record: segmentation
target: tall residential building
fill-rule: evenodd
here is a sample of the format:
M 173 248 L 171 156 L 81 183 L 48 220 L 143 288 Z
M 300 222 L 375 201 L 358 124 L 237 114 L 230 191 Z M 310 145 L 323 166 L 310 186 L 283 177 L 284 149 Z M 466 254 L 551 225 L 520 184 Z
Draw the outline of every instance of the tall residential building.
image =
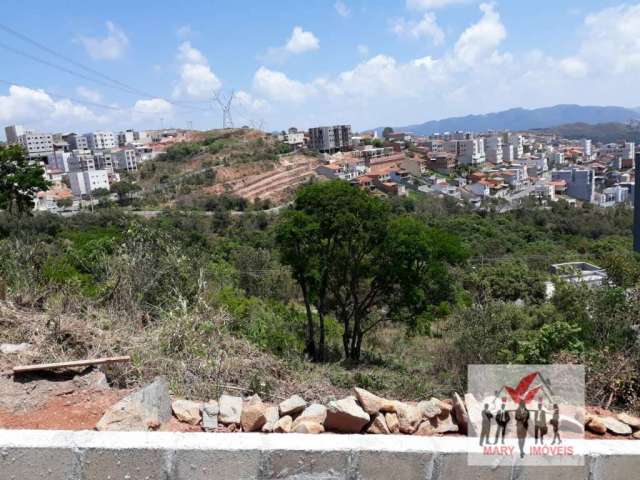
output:
M 70 172 L 69 161 L 71 157 L 71 153 L 63 150 L 56 150 L 48 155 L 47 164 L 49 170 L 57 170 L 63 172 Z
M 309 129 L 309 147 L 313 150 L 321 152 L 331 152 L 347 148 L 351 146 L 351 125 L 337 125 L 335 126 L 318 127 Z
M 72 151 L 68 161 L 69 172 L 87 171 L 95 170 L 95 163 L 93 153 L 87 149 L 82 150 L 76 150 Z
M 110 173 L 114 173 L 115 172 L 113 156 L 113 152 L 110 150 L 97 150 L 93 152 L 94 163 L 97 170 L 105 170 Z
M 484 138 L 475 138 L 477 139 L 459 140 L 451 140 L 446 142 L 444 148 L 446 153 L 448 153 L 456 155 L 458 163 L 464 165 L 476 165 L 484 163 L 486 159 L 484 147 Z
M 589 169 L 585 169 L 571 168 L 573 169 L 561 170 L 552 172 L 552 180 L 563 180 L 566 182 L 567 186 L 566 194 L 571 197 L 586 202 L 592 202 L 594 197 L 595 189 L 595 176 L 593 170 Z
M 623 149 L 623 159 L 627 160 L 631 160 L 635 159 L 635 143 L 631 142 L 625 142 Z
M 503 161 L 503 144 L 502 137 L 494 136 L 485 139 L 485 148 L 486 160 L 491 163 L 496 164 L 501 164 Z
M 83 150 L 90 149 L 86 138 L 82 135 L 74 133 L 69 133 L 62 136 L 62 139 L 68 143 L 70 151 L 77 150 Z
M 71 172 L 69 175 L 69 180 L 71 188 L 75 196 L 80 196 L 89 194 L 94 191 L 101 188 L 108 189 L 110 188 L 109 179 L 109 173 L 104 170 L 93 170 L 89 171 L 83 171 Z
M 23 135 L 29 133 L 33 133 L 33 131 L 27 129 L 23 126 L 19 125 L 13 125 L 5 127 L 5 133 L 7 144 L 10 145 L 19 143 L 18 138 Z
M 84 135 L 87 140 L 88 148 L 92 150 L 98 150 L 111 149 L 116 147 L 116 141 L 115 137 L 113 133 L 108 131 L 96 131 Z
M 126 145 L 131 144 L 140 139 L 140 133 L 132 129 L 128 129 L 124 131 L 120 131 L 117 135 L 117 140 L 118 146 L 122 147 Z
M 591 139 L 583 139 L 582 141 L 582 145 L 583 153 L 585 158 L 591 158 L 592 154 L 592 143 Z
M 513 155 L 515 159 L 519 159 L 523 156 L 524 152 L 524 137 L 521 135 L 512 135 L 509 142 L 513 147 Z
M 132 148 L 126 148 L 117 150 L 112 153 L 112 157 L 113 165 L 116 170 L 123 170 L 131 172 L 137 171 L 138 167 L 138 157 L 136 149 Z
M 28 132 L 19 136 L 17 143 L 23 146 L 23 147 L 27 152 L 28 156 L 32 158 L 39 157 L 45 157 L 54 151 L 52 134 Z

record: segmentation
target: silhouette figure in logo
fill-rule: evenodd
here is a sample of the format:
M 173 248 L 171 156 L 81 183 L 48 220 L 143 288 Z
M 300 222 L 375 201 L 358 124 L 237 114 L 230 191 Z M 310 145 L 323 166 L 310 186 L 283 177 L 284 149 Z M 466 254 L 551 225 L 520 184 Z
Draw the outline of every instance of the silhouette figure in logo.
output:
M 541 444 L 544 445 L 544 436 L 547 433 L 548 429 L 546 421 L 546 412 L 543 408 L 542 399 L 538 404 L 538 410 L 536 410 L 535 415 L 534 423 L 535 427 L 534 431 L 535 435 L 535 443 L 537 444 L 539 438 Z
M 497 444 L 501 436 L 501 443 L 504 444 L 505 442 L 505 438 L 506 428 L 511 418 L 508 410 L 506 410 L 506 404 L 507 403 L 503 402 L 500 411 L 496 415 L 497 430 L 496 432 L 494 444 Z
M 527 436 L 529 417 L 530 419 L 530 412 L 527 410 L 526 405 L 524 400 L 520 400 L 519 405 L 515 413 L 515 417 L 517 424 L 517 432 L 518 441 L 520 452 L 520 457 L 524 458 L 525 455 L 524 450 L 525 441 Z
M 559 434 L 559 408 L 558 404 L 553 404 L 553 414 L 552 418 L 550 422 L 553 428 L 554 434 L 552 445 L 556 443 L 556 439 L 560 445 L 562 441 Z
M 488 445 L 490 442 L 490 434 L 491 422 L 493 415 L 489 409 L 489 404 L 485 403 L 484 405 L 484 409 L 482 412 L 482 423 L 480 439 L 480 445 L 481 447 L 485 441 Z

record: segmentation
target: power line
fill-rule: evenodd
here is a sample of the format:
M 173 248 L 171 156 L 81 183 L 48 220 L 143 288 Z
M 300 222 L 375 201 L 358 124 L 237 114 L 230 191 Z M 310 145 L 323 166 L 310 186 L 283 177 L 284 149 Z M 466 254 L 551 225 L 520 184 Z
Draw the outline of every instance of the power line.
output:
M 185 111 L 199 111 L 206 112 L 210 110 L 191 106 L 187 107 L 166 98 L 145 93 L 132 88 L 125 85 L 125 87 L 119 85 L 115 85 L 98 78 L 94 78 L 41 58 L 24 51 L 1 42 L 0 47 L 13 53 L 22 56 L 38 63 L 40 63 L 68 74 L 103 86 L 109 88 L 119 90 L 131 95 L 143 96 L 149 98 L 159 98 L 177 107 L 185 109 Z M 82 67 L 86 70 L 93 71 L 87 67 Z

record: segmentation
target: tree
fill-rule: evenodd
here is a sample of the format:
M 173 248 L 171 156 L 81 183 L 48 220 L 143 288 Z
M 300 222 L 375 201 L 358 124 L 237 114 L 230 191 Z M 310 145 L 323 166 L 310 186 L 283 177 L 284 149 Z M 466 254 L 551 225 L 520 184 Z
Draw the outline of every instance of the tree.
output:
M 372 144 L 374 147 L 379 148 L 383 147 L 384 146 L 384 142 L 380 139 L 376 139 L 378 138 L 374 139 L 373 138 Z
M 50 184 L 44 177 L 44 170 L 40 165 L 30 162 L 21 146 L 17 145 L 10 146 L 0 146 L 0 208 L 6 210 L 11 214 L 23 215 L 28 214 L 33 210 L 34 200 L 38 192 L 48 190 Z
M 138 185 L 124 180 L 119 181 L 111 185 L 111 191 L 118 195 L 118 202 L 123 205 L 131 198 L 133 194 L 141 190 L 141 187 Z
M 386 138 L 390 135 L 394 133 L 394 129 L 391 127 L 385 127 L 382 134 L 384 138 Z
M 413 315 L 418 315 L 435 302 L 451 298 L 451 283 L 448 279 L 446 264 L 464 259 L 461 247 L 453 238 L 428 228 L 416 219 L 402 218 L 394 220 L 388 203 L 342 181 L 313 184 L 300 190 L 294 204 L 293 210 L 287 213 L 278 228 L 277 236 L 282 262 L 290 266 L 301 290 L 307 312 L 307 350 L 317 348 L 315 358 L 321 362 L 324 358 L 324 318 L 331 312 L 343 327 L 343 346 L 345 357 L 354 362 L 359 361 L 364 337 L 384 321 L 393 317 L 406 321 Z M 315 343 L 316 326 L 310 305 L 317 309 L 319 342 Z

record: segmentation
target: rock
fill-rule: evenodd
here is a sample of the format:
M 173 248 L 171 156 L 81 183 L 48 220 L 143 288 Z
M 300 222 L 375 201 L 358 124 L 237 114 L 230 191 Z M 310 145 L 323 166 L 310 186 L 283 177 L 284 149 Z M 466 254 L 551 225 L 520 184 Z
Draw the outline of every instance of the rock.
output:
M 640 418 L 626 413 L 621 413 L 616 416 L 616 418 L 620 421 L 628 425 L 633 429 L 636 430 L 640 430 Z
M 633 433 L 632 437 L 635 439 L 640 440 L 640 431 L 636 431 L 638 432 Z
M 292 429 L 295 428 L 297 423 L 304 421 L 311 421 L 323 425 L 326 419 L 327 413 L 327 409 L 324 405 L 318 404 L 310 404 L 295 420 Z
M 468 393 L 464 395 L 464 400 L 468 416 L 467 433 L 471 436 L 479 436 L 480 432 L 479 429 L 482 423 L 482 412 L 483 408 L 481 404 L 477 401 L 472 393 Z
M 266 432 L 273 432 L 276 426 L 276 425 L 280 418 L 279 413 L 279 407 L 275 406 L 270 406 L 266 408 L 265 415 L 266 423 L 262 426 L 261 431 Z
M 450 413 L 444 410 L 441 414 L 431 420 L 432 426 L 435 422 L 435 432 L 439 434 L 454 433 L 459 431 L 458 425 L 455 424 L 452 417 Z
M 183 422 L 193 425 L 198 425 L 201 420 L 201 415 L 202 403 L 200 403 L 182 399 L 177 399 L 172 402 L 172 410 L 177 419 Z
M 422 420 L 422 415 L 421 411 L 417 406 L 401 403 L 396 406 L 400 433 L 401 432 L 407 434 L 412 434 L 416 431 Z
M 436 431 L 433 426 L 429 420 L 426 420 L 421 423 L 415 432 L 414 435 L 423 436 L 433 436 L 436 432 Z
M 385 416 L 385 420 L 390 433 L 394 434 L 400 432 L 399 428 L 399 424 L 398 417 L 396 413 L 386 413 Z
M 212 400 L 207 403 L 203 404 L 202 409 L 202 425 L 205 431 L 215 431 L 218 427 L 218 422 L 219 406 L 217 401 Z
M 294 395 L 289 398 L 281 402 L 278 407 L 280 416 L 292 415 L 292 416 L 301 412 L 306 408 L 307 402 L 301 397 L 297 395 Z
M 421 412 L 423 418 L 429 419 L 434 418 L 441 414 L 442 410 L 438 405 L 431 401 L 422 401 L 418 403 L 418 408 Z
M 370 417 L 357 403 L 355 397 L 347 397 L 340 400 L 330 402 L 327 408 L 327 415 L 324 424 L 327 430 L 332 430 L 345 433 L 360 433 L 366 424 L 370 421 Z
M 325 430 L 322 424 L 313 421 L 307 420 L 303 420 L 305 421 L 300 422 L 291 430 L 295 433 L 316 434 L 323 433 Z
M 576 420 L 573 416 L 571 416 L 560 414 L 560 423 L 559 428 L 560 432 L 571 432 L 579 434 L 584 434 L 584 422 Z
M 259 404 L 263 402 L 258 394 L 255 394 L 251 396 L 246 398 L 243 403 L 246 405 Z
M 107 410 L 96 426 L 97 430 L 104 431 L 139 431 L 157 429 L 172 418 L 172 411 L 170 395 L 167 381 L 161 377 L 157 377 L 152 383 L 124 398 Z
M 391 433 L 388 427 L 385 419 L 385 415 L 381 413 L 377 413 L 374 417 L 373 421 L 367 429 L 367 433 L 374 434 L 389 434 Z
M 466 434 L 468 433 L 468 427 L 469 419 L 467 410 L 465 405 L 462 399 L 458 394 L 454 392 L 453 397 L 453 411 L 456 422 L 459 427 L 461 433 Z
M 443 401 L 438 399 L 434 397 L 433 396 L 430 400 L 432 403 L 439 407 L 442 411 L 446 411 L 451 412 L 453 411 L 453 406 L 451 402 L 449 401 Z
M 241 415 L 241 424 L 243 431 L 248 432 L 259 431 L 265 424 L 267 420 L 266 415 L 267 406 L 258 398 L 258 400 L 254 400 L 250 403 L 244 405 Z
M 396 411 L 395 408 L 396 402 L 379 397 L 363 389 L 355 387 L 354 392 L 358 401 L 362 407 L 364 411 L 370 415 L 373 415 L 380 412 L 386 413 L 387 412 L 392 413 Z
M 586 429 L 594 433 L 602 435 L 606 433 L 607 428 L 603 421 L 601 417 L 594 415 L 589 414 L 585 414 L 585 425 Z
M 274 430 L 274 432 L 281 433 L 288 433 L 292 430 L 293 421 L 292 417 L 288 415 L 280 418 L 276 423 Z
M 24 352 L 30 349 L 31 345 L 28 343 L 12 344 L 8 343 L 0 344 L 0 353 L 5 354 L 15 354 Z
M 614 417 L 602 417 L 602 420 L 606 427 L 608 431 L 614 434 L 619 435 L 632 435 L 632 430 L 630 426 L 622 422 Z
M 227 425 L 230 424 L 239 424 L 241 420 L 241 416 L 243 408 L 243 402 L 241 397 L 232 396 L 224 394 L 219 398 L 219 422 Z

